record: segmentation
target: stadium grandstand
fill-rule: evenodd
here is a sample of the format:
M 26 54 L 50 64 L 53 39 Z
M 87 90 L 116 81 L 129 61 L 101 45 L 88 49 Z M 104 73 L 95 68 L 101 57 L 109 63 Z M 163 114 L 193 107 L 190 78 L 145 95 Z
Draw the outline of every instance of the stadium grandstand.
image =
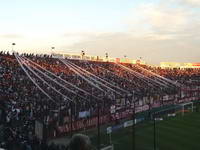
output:
M 191 110 L 187 106 L 191 105 L 193 110 L 193 103 L 199 102 L 200 92 L 200 69 L 192 67 L 153 67 L 140 60 L 123 59 L 115 58 L 92 56 L 86 55 L 82 50 L 81 54 L 57 54 L 47 55 L 10 53 L 1 50 L 0 55 L 0 148 L 8 150 L 58 150 L 63 150 L 67 148 L 63 145 L 47 144 L 49 141 L 63 137 L 71 137 L 73 134 L 85 131 L 94 131 L 97 135 L 97 143 L 95 146 L 100 150 L 104 140 L 101 135 L 101 126 L 107 127 L 113 124 L 119 124 L 123 121 L 131 120 L 135 122 L 125 122 L 124 127 L 132 126 L 133 138 L 133 145 L 137 144 L 134 138 L 135 130 L 135 125 L 138 119 L 136 115 L 147 111 L 147 115 L 143 118 L 146 120 L 150 119 L 159 120 L 161 114 L 173 115 L 176 109 L 182 113 Z M 151 111 L 161 107 L 164 108 L 156 113 Z M 174 106 L 173 109 L 168 110 L 168 106 Z M 108 132 L 111 132 L 112 128 L 107 128 Z

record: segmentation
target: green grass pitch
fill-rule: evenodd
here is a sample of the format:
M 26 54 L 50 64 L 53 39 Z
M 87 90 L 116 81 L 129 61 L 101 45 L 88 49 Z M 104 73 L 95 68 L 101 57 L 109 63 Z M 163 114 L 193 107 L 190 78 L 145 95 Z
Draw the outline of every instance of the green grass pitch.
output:
M 162 121 L 156 121 L 156 137 L 157 143 L 156 141 L 157 150 L 200 150 L 200 112 L 196 112 L 192 113 L 185 113 L 185 115 L 184 116 L 178 115 L 175 117 L 170 118 L 166 118 Z M 135 140 L 136 138 L 135 144 L 136 150 L 154 150 L 153 121 L 149 121 L 149 122 L 142 123 L 137 125 L 135 129 Z M 112 142 L 114 145 L 114 149 L 117 150 L 132 150 L 132 128 L 131 127 L 124 129 L 125 128 L 120 129 L 117 131 L 112 132 L 111 136 Z M 105 132 L 101 132 L 101 143 L 109 143 L 109 137 Z M 96 146 L 96 137 L 95 137 L 91 139 Z

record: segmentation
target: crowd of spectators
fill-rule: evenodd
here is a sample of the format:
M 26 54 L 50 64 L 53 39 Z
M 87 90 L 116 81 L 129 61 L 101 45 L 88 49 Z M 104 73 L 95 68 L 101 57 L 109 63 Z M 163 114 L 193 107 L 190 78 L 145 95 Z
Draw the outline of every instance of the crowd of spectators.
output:
M 48 129 L 54 131 L 60 125 L 65 124 L 70 122 L 70 115 L 72 116 L 72 120 L 75 121 L 79 119 L 79 112 L 84 111 L 89 111 L 91 116 L 97 115 L 97 108 L 98 104 L 93 96 L 103 99 L 103 103 L 101 100 L 100 114 L 102 115 L 110 112 L 110 106 L 115 105 L 117 99 L 123 98 L 122 97 L 110 91 L 106 94 L 100 90 L 94 87 L 75 73 L 58 59 L 48 55 L 21 54 L 20 56 L 28 59 L 36 63 L 55 74 L 59 77 L 69 82 L 79 88 L 91 94 L 90 97 L 83 92 L 77 90 L 77 88 L 65 84 L 65 86 L 77 93 L 77 95 L 63 89 L 59 89 L 59 91 L 71 99 L 75 101 L 74 109 L 71 109 L 71 103 L 54 91 L 47 85 L 37 79 L 36 78 L 33 73 L 29 72 L 32 77 L 53 99 L 52 101 L 38 88 L 34 84 L 20 66 L 14 54 L 10 54 L 2 51 L 0 54 L 0 128 L 2 129 L 0 133 L 0 147 L 10 150 L 35 150 L 43 150 L 47 149 L 51 150 L 58 149 L 66 149 L 61 146 L 57 146 L 53 145 L 49 146 L 43 141 L 38 139 L 35 134 L 35 121 L 39 120 L 43 123 L 48 126 Z M 83 60 L 67 60 L 70 62 L 92 73 L 108 82 L 131 93 L 134 91 L 137 96 L 141 98 L 147 96 L 153 96 L 161 94 L 178 94 L 175 86 L 164 89 L 158 86 L 156 82 L 147 82 L 141 77 L 136 76 L 124 69 L 114 63 L 106 62 L 95 62 Z M 150 79 L 156 80 L 154 76 L 148 72 L 140 68 L 141 67 L 159 75 L 185 85 L 189 85 L 194 81 L 199 80 L 200 74 L 200 69 L 164 69 L 157 67 L 151 67 L 147 65 L 141 65 L 125 64 L 123 65 L 136 72 L 141 74 Z M 51 82 L 51 86 L 58 89 L 55 83 Z M 121 100 L 117 102 L 121 105 Z M 40 76 L 45 77 L 41 73 Z M 84 97 L 87 101 L 83 101 Z M 55 78 L 53 79 L 57 81 L 59 81 Z M 51 81 L 47 79 L 46 81 Z

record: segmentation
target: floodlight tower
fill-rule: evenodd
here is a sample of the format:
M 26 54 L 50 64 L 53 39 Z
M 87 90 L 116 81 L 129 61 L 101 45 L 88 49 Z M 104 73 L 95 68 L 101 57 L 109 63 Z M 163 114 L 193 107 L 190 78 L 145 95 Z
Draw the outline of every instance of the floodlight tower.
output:
M 55 49 L 55 47 L 51 47 L 51 53 L 52 55 Z
M 81 52 L 82 59 L 84 59 L 85 53 L 85 51 L 83 49 Z
M 106 54 L 106 59 L 108 59 L 108 53 L 106 51 L 105 56 Z
M 12 53 L 14 51 L 14 47 L 16 44 L 17 43 L 12 43 Z

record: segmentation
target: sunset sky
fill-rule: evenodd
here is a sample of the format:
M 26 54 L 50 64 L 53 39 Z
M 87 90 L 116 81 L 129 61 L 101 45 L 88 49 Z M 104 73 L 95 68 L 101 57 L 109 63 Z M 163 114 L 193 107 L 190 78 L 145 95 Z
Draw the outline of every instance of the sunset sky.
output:
M 15 50 L 20 52 L 51 53 L 51 47 L 54 46 L 56 52 L 61 52 L 80 53 L 83 49 L 87 54 L 104 56 L 106 52 L 112 57 L 123 57 L 125 54 L 129 58 L 136 59 L 140 57 L 149 63 L 153 64 L 157 64 L 162 61 L 191 62 L 200 62 L 200 0 L 6 0 L 0 2 L 0 50 L 10 50 L 12 42 L 16 42 Z

